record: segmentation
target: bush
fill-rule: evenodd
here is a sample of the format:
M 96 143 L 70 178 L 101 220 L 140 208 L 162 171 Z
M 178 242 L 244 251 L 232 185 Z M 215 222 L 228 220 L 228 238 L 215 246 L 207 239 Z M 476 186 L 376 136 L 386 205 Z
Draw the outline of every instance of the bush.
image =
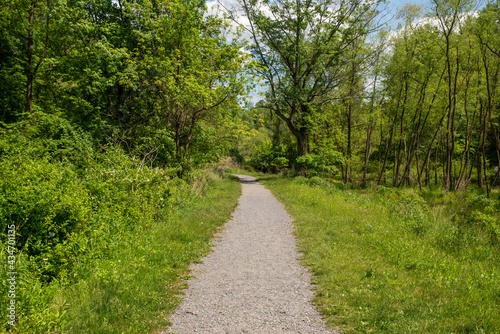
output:
M 325 180 L 319 177 L 315 176 L 309 179 L 309 182 L 308 182 L 310 186 L 323 186 L 327 184 Z
M 483 195 L 478 195 L 465 201 L 465 204 L 455 217 L 456 224 L 469 226 L 484 232 L 488 235 L 492 244 L 499 244 L 500 238 L 500 206 L 499 202 L 487 197 Z
M 271 166 L 277 170 L 288 167 L 289 165 L 289 161 L 287 158 L 283 157 L 278 157 L 272 160 L 274 161 L 271 162 Z
M 74 165 L 78 168 L 87 168 L 92 161 L 94 154 L 92 139 L 90 135 L 58 114 L 48 114 L 37 111 L 31 114 L 23 131 L 23 135 L 38 144 L 39 156 L 45 157 L 52 162 L 68 162 Z
M 283 172 L 283 176 L 287 178 L 293 178 L 297 176 L 297 171 L 293 170 L 287 170 Z
M 201 195 L 206 189 L 208 187 L 214 182 L 219 179 L 219 176 L 210 169 L 206 168 L 207 169 L 200 169 L 193 172 L 188 176 L 188 181 L 190 185 L 191 183 L 191 188 L 195 195 Z
M 309 182 L 308 178 L 307 178 L 303 176 L 297 176 L 293 178 L 293 182 L 299 184 L 308 184 Z
M 245 163 L 245 159 L 238 149 L 236 148 L 231 148 L 233 149 L 229 149 L 229 155 L 237 164 L 242 165 Z
M 417 191 L 403 189 L 396 192 L 397 199 L 393 206 L 395 217 L 401 221 L 402 221 L 406 228 L 417 235 L 424 235 L 432 225 L 432 219 L 429 208 L 425 200 L 420 195 Z
M 304 171 L 305 175 L 310 177 L 317 176 L 326 176 L 325 173 L 331 176 L 338 172 L 337 165 L 343 161 L 342 153 L 332 150 L 318 153 L 310 153 L 297 158 L 296 162 L 299 168 Z
M 282 145 L 276 146 L 272 146 L 271 142 L 268 141 L 263 143 L 257 147 L 249 162 L 250 166 L 260 171 L 265 172 L 276 172 L 281 169 L 289 166 L 289 160 L 286 156 L 285 147 Z
M 174 206 L 181 206 L 193 197 L 191 189 L 187 182 L 174 178 L 175 171 L 147 167 L 127 156 L 120 148 L 109 146 L 95 161 L 93 165 L 85 170 L 77 170 L 73 164 L 50 161 L 49 157 L 30 157 L 18 154 L 0 162 L 0 221 L 3 225 L 16 224 L 18 262 L 16 266 L 19 283 L 15 301 L 19 309 L 17 327 L 20 332 L 32 333 L 53 332 L 62 330 L 67 319 L 64 315 L 66 308 L 63 296 L 66 287 L 86 279 L 90 276 L 101 275 L 100 284 L 112 276 L 113 270 L 99 268 L 100 261 L 111 258 L 129 244 L 133 236 L 141 234 L 155 224 L 171 219 Z M 193 176 L 193 184 L 205 188 L 207 183 L 217 176 L 208 172 L 201 172 L 199 176 Z M 6 271 L 2 271 L 2 277 L 0 300 L 7 301 Z M 7 253 L 5 248 L 6 230 L 2 230 L 0 245 L 2 249 L 2 266 L 7 263 L 3 257 Z M 0 310 L 0 316 L 5 319 L 7 309 Z
M 314 176 L 310 178 L 307 178 L 303 176 L 296 176 L 293 181 L 298 184 L 303 184 L 311 186 L 324 186 L 328 185 L 328 182 L 320 177 Z
M 18 235 L 17 246 L 19 251 L 25 252 L 29 259 L 33 270 L 37 271 L 43 281 L 49 281 L 56 277 L 67 276 L 74 262 L 75 254 L 80 251 L 81 235 L 88 227 L 88 221 L 91 209 L 90 196 L 71 168 L 50 163 L 45 159 L 33 159 L 17 156 L 10 160 L 3 160 L 0 164 L 0 222 L 5 225 L 15 223 Z

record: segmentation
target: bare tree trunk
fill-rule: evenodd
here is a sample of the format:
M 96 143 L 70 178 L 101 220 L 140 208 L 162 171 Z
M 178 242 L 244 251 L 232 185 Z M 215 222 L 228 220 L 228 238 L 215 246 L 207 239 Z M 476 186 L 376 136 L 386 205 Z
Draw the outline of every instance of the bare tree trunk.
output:
M 469 139 L 469 126 L 470 122 L 468 110 L 468 95 L 470 80 L 470 75 L 471 70 L 469 70 L 467 74 L 465 89 L 464 98 L 464 111 L 466 119 L 466 128 L 465 126 L 466 132 L 465 139 L 464 148 L 461 155 L 460 168 L 458 176 L 455 185 L 455 190 L 463 188 L 463 184 L 465 175 L 469 161 L 469 157 L 471 141 Z M 472 122 L 471 129 L 473 126 Z
M 448 102 L 447 115 L 446 140 L 446 144 L 445 167 L 443 171 L 443 175 L 444 187 L 445 191 L 449 191 L 451 186 L 451 177 L 452 155 L 451 145 L 452 119 L 452 92 L 451 65 L 449 53 L 449 37 L 447 34 L 446 39 L 446 63 L 448 74 Z
M 444 67 L 434 92 L 433 97 L 430 103 L 425 117 L 420 127 L 420 131 L 416 131 L 417 136 L 415 146 L 415 150 L 418 151 L 418 148 L 420 142 L 420 138 L 422 138 L 428 118 L 430 114 L 439 90 L 441 83 L 443 77 L 447 67 Z M 427 164 L 425 185 L 428 186 L 430 183 L 430 160 L 432 151 L 432 147 L 435 140 L 442 126 L 442 124 L 445 116 L 445 112 L 440 121 L 437 129 L 429 146 L 427 150 L 425 161 L 423 162 Z M 424 166 L 419 170 L 417 162 L 417 176 L 419 185 L 421 186 L 421 174 L 423 170 Z M 422 99 L 419 101 L 419 105 L 422 104 L 425 99 L 425 90 L 423 95 L 421 94 Z M 418 123 L 420 124 L 421 117 L 420 115 Z M 427 82 L 428 83 L 430 77 L 429 75 Z M 416 153 L 418 157 L 418 152 Z
M 449 190 L 454 189 L 454 181 L 455 183 L 454 174 L 453 161 L 453 157 L 455 150 L 455 133 L 457 129 L 455 126 L 456 104 L 456 100 L 459 69 L 459 50 L 457 46 L 456 51 L 457 55 L 456 56 L 456 68 L 453 85 L 452 100 L 451 99 L 452 104 L 451 106 L 452 110 L 451 119 L 451 131 L 450 135 L 451 139 L 451 146 L 448 153 L 449 153 Z
M 351 98 L 348 104 L 347 117 L 347 153 L 346 176 L 345 183 L 353 182 L 352 181 L 352 174 L 351 176 L 352 170 L 351 164 L 352 154 L 352 138 L 351 140 L 352 132 L 352 95 Z
M 485 179 L 484 179 L 486 187 L 487 193 L 487 197 L 490 197 L 490 188 L 489 181 L 487 173 L 488 167 L 486 160 L 485 148 L 485 144 L 487 131 L 487 124 L 491 123 L 492 101 L 492 96 L 490 84 L 490 78 L 488 64 L 486 54 L 483 54 L 483 61 L 485 72 L 486 83 L 487 93 L 487 101 L 485 113 L 484 118 L 484 123 L 482 143 L 482 154 L 484 175 Z
M 481 188 L 483 187 L 483 178 L 482 174 L 483 164 L 482 154 L 477 154 L 477 169 L 478 183 L 478 187 Z M 483 136 L 482 132 L 480 136 L 481 139 L 479 147 L 482 153 L 483 144 L 482 141 Z M 481 125 L 481 131 L 483 128 L 482 123 Z M 482 116 L 482 111 L 481 114 Z
M 438 183 L 438 171 L 437 173 L 438 165 L 438 151 L 436 146 L 435 153 L 435 162 L 434 167 L 435 184 L 437 187 Z
M 457 75 L 453 80 L 450 49 L 450 37 L 452 34 L 458 15 L 460 8 L 457 6 L 451 16 L 445 17 L 438 11 L 439 5 L 437 0 L 434 0 L 436 13 L 439 20 L 446 44 L 445 53 L 445 59 L 447 72 L 448 92 L 447 120 L 446 133 L 445 154 L 445 158 L 443 162 L 443 178 L 445 191 L 448 191 L 452 189 L 452 168 L 454 145 L 454 117 L 455 113 L 454 106 L 454 102 L 456 91 L 456 81 Z M 445 21 L 451 18 L 451 22 L 447 22 Z M 452 88 L 455 81 L 455 90 Z
M 406 73 L 404 77 L 405 81 L 404 98 L 402 109 L 400 125 L 400 138 L 399 142 L 397 155 L 397 159 L 395 159 L 395 172 L 393 176 L 393 185 L 395 186 L 398 184 L 401 164 L 402 160 L 402 150 L 403 142 L 405 139 L 403 135 L 404 131 L 404 117 L 405 113 L 409 87 L 408 82 L 409 79 Z M 405 146 L 406 148 L 406 144 L 404 142 Z
M 430 183 L 430 155 L 428 155 L 427 158 L 426 170 L 425 183 L 426 188 Z

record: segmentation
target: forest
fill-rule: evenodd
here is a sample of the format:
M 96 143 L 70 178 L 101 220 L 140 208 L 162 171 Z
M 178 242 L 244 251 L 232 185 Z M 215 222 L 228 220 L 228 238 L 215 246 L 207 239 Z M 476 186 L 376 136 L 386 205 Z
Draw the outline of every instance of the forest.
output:
M 358 194 L 357 203 L 370 194 L 379 198 L 395 196 L 409 207 L 391 206 L 392 213 L 418 216 L 413 206 L 444 211 L 465 204 L 466 210 L 449 213 L 457 234 L 447 247 L 456 247 L 469 236 L 494 274 L 498 273 L 500 237 L 500 1 L 481 3 L 471 0 L 431 0 L 425 6 L 407 3 L 393 15 L 387 13 L 384 0 L 240 0 L 236 1 L 174 0 L 4 0 L 0 5 L 0 257 L 1 318 L 0 331 L 11 333 L 149 333 L 168 324 L 167 317 L 177 305 L 187 267 L 209 251 L 210 238 L 228 218 L 236 205 L 240 187 L 230 174 L 238 170 L 271 177 L 269 184 L 279 192 L 288 182 Z M 495 332 L 500 324 L 492 320 L 474 329 L 445 329 L 465 333 Z M 490 294 L 491 309 L 499 305 L 499 284 Z M 410 227 L 419 238 L 429 226 L 424 223 Z M 142 290 L 145 271 L 150 286 Z M 276 178 L 284 178 L 282 186 L 274 185 Z M 492 286 L 499 278 L 491 274 Z
M 339 175 L 343 184 L 389 184 L 395 187 L 441 185 L 445 191 L 465 189 L 471 184 L 488 190 L 499 185 L 499 148 L 498 81 L 499 57 L 498 4 L 488 4 L 480 11 L 472 11 L 474 3 L 435 1 L 428 12 L 416 5 L 408 4 L 399 10 L 397 16 L 402 21 L 396 30 L 385 30 L 376 26 L 371 8 L 362 8 L 359 14 L 354 7 L 348 21 L 323 29 L 322 25 L 337 19 L 329 14 L 304 11 L 302 20 L 309 22 L 316 16 L 322 18 L 310 24 L 311 32 L 301 33 L 290 26 L 267 22 L 250 9 L 256 23 L 254 51 L 260 64 L 266 64 L 258 70 L 270 87 L 265 98 L 257 104 L 254 115 L 267 120 L 270 143 L 261 140 L 250 161 L 257 169 L 269 170 L 292 166 L 299 170 L 331 177 Z M 276 8 L 273 15 L 285 21 L 288 13 Z M 284 30 L 287 38 L 279 39 Z M 273 119 L 266 110 L 272 110 Z M 251 152 L 251 145 L 244 153 Z

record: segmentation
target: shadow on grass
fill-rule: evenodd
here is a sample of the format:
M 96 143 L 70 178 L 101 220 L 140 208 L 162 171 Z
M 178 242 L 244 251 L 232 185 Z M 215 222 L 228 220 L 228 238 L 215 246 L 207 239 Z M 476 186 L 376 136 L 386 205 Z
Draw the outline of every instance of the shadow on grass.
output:
M 277 175 L 267 175 L 259 176 L 256 178 L 257 182 L 271 180 L 275 180 L 279 178 L 280 176 L 276 174 Z

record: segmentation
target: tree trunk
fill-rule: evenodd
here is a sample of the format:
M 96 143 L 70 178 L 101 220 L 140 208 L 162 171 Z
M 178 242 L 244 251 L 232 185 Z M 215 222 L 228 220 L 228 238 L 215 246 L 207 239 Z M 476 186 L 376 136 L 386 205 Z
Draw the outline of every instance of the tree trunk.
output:
M 365 160 L 363 170 L 363 176 L 362 183 L 366 183 L 366 178 L 368 165 L 372 147 L 371 146 L 371 137 L 373 129 L 375 125 L 374 123 L 368 126 L 367 136 L 366 140 L 365 151 Z
M 352 174 L 351 176 L 352 171 L 351 166 L 352 152 L 352 138 L 351 140 L 352 132 L 352 95 L 348 105 L 347 116 L 347 155 L 346 174 L 345 183 L 351 182 L 352 180 Z
M 426 187 L 429 186 L 430 182 L 430 155 L 428 155 L 427 159 L 426 170 L 425 181 L 425 185 Z
M 477 171 L 478 183 L 478 187 L 481 188 L 483 187 L 482 167 L 483 160 L 480 154 L 477 154 Z
M 402 149 L 404 144 L 406 150 L 406 139 L 404 135 L 403 136 L 404 130 L 404 123 L 405 115 L 409 86 L 408 81 L 409 79 L 407 74 L 404 75 L 405 84 L 404 97 L 401 115 L 400 128 L 400 136 L 397 155 L 395 158 L 395 171 L 393 177 L 393 186 L 398 185 L 399 181 L 400 170 L 403 157 Z
M 32 0 L 30 8 L 29 17 L 27 47 L 27 54 L 26 75 L 27 79 L 26 88 L 26 97 L 25 112 L 30 113 L 32 108 L 33 88 L 34 75 L 32 66 L 33 50 L 33 30 L 34 12 L 36 4 L 34 0 Z
M 304 128 L 294 133 L 297 141 L 297 150 L 298 156 L 302 156 L 308 153 L 308 139 L 307 130 Z
M 309 132 L 307 127 L 303 127 L 299 128 L 294 124 L 293 119 L 293 115 L 297 114 L 297 106 L 293 106 L 289 117 L 285 116 L 279 109 L 272 109 L 276 115 L 282 119 L 288 127 L 290 131 L 296 139 L 297 143 L 297 153 L 299 157 L 304 155 L 308 153 L 308 149 L 309 147 L 308 143 L 309 139 Z M 300 106 L 303 112 L 307 112 L 307 105 Z
M 391 145 L 395 127 L 397 122 L 398 117 L 399 109 L 400 98 L 402 93 L 403 88 L 402 86 L 399 92 L 398 100 L 396 108 L 396 113 L 390 129 L 389 136 L 390 137 L 386 140 L 386 144 L 385 151 L 383 165 L 380 171 L 379 179 L 378 180 L 377 184 L 380 185 L 383 176 L 384 176 L 387 163 L 390 146 Z
M 437 169 L 438 171 L 438 151 L 436 146 L 435 153 L 435 161 L 434 168 L 435 184 L 437 187 L 438 183 L 438 174 Z

